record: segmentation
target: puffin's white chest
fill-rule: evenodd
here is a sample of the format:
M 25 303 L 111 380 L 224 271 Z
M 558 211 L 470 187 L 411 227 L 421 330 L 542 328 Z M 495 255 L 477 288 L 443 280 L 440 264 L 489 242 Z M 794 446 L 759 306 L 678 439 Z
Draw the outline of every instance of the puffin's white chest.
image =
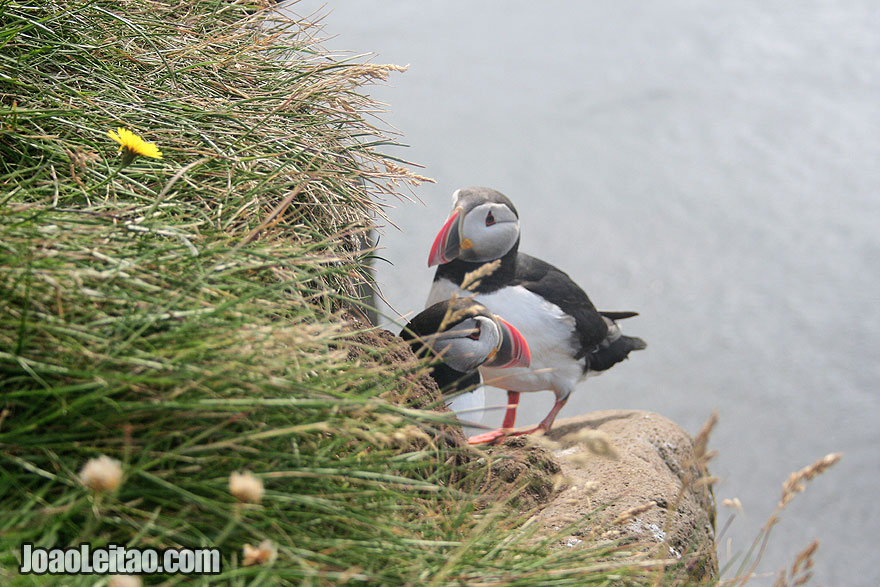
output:
M 503 288 L 489 294 L 477 294 L 474 299 L 509 322 L 523 334 L 532 354 L 529 368 L 492 369 L 484 367 L 480 369 L 485 384 L 516 391 L 536 391 L 552 389 L 560 399 L 566 397 L 573 389 L 575 384 L 584 377 L 582 361 L 574 360 L 574 335 L 576 324 L 574 318 L 565 314 L 559 307 L 521 286 Z M 472 292 L 463 291 L 450 281 L 441 279 L 435 282 L 429 295 L 428 305 L 447 299 L 455 293 L 462 297 L 472 295 Z

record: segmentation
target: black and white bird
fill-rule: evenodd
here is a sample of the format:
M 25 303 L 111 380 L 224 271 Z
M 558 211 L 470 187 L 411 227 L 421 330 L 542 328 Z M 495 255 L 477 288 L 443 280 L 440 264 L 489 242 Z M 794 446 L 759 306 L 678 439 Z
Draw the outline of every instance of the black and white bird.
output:
M 530 349 L 522 334 L 502 318 L 492 313 L 471 298 L 456 297 L 433 304 L 414 317 L 401 331 L 400 336 L 409 343 L 415 354 L 432 362 L 430 373 L 443 394 L 457 399 L 450 400 L 453 411 L 471 416 L 481 407 L 482 397 L 481 379 L 478 368 L 482 365 L 498 369 L 517 367 L 527 367 L 530 363 Z M 477 402 L 473 399 L 477 392 Z
M 532 359 L 528 368 L 513 368 L 503 372 L 485 364 L 481 369 L 486 384 L 508 390 L 508 406 L 501 429 L 472 437 L 471 443 L 493 442 L 507 435 L 549 430 L 577 383 L 589 375 L 604 371 L 626 358 L 631 351 L 646 348 L 646 343 L 639 338 L 623 335 L 616 321 L 634 316 L 637 312 L 603 312 L 596 309 L 586 294 L 567 274 L 546 262 L 519 252 L 520 226 L 518 213 L 509 199 L 498 191 L 483 186 L 457 190 L 453 195 L 453 210 L 434 241 L 429 258 L 429 266 L 439 265 L 427 303 L 431 305 L 454 296 L 471 294 L 481 304 L 493 312 L 506 317 L 529 341 Z M 512 432 L 520 392 L 552 390 L 556 397 L 555 405 L 535 429 L 524 432 Z M 499 258 L 501 263 L 492 273 L 481 278 L 472 291 L 462 291 L 461 285 L 467 274 Z

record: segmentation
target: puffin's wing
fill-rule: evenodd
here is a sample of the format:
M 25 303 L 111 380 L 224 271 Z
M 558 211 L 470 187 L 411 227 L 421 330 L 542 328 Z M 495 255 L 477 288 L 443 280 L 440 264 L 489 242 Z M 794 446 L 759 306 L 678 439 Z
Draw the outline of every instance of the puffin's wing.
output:
M 584 291 L 567 274 L 550 264 L 529 255 L 519 253 L 517 257 L 517 265 L 514 285 L 520 285 L 557 306 L 566 314 L 574 318 L 576 325 L 574 358 L 579 359 L 584 357 L 604 341 L 607 335 L 608 327 L 604 318 L 596 309 Z
M 464 373 L 454 370 L 445 363 L 441 361 L 437 361 L 431 368 L 431 375 L 443 395 L 473 390 L 482 383 L 480 373 L 476 370 L 469 373 Z

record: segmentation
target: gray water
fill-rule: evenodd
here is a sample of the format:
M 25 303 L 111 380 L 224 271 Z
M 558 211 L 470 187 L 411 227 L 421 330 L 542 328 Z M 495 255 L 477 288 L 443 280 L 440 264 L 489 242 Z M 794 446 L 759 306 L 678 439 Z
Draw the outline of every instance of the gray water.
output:
M 431 241 L 450 210 L 450 194 L 458 187 L 486 184 L 507 194 L 519 209 L 523 234 L 521 248 L 566 270 L 602 309 L 639 310 L 642 316 L 623 323 L 626 331 L 648 340 L 649 347 L 603 376 L 581 384 L 560 417 L 601 409 L 628 408 L 655 410 L 695 433 L 714 409 L 721 415 L 711 443 L 720 453 L 713 465 L 721 528 L 733 512 L 720 506 L 721 499 L 739 497 L 744 508 L 718 543 L 723 563 L 746 550 L 778 500 L 787 475 L 830 452 L 844 451 L 842 463 L 810 484 L 784 513 L 759 570 L 774 575 L 814 538 L 821 540 L 815 578 L 825 585 L 878 585 L 877 530 L 880 525 L 880 434 L 878 397 L 880 330 L 880 11 L 874 1 L 724 2 L 539 2 L 330 0 L 323 11 L 327 49 L 377 53 L 372 62 L 410 64 L 410 70 L 369 92 L 389 106 L 383 118 L 400 130 L 409 147 L 393 153 L 426 166 L 423 173 L 438 180 L 415 190 L 425 205 L 392 201 L 391 225 L 384 230 L 378 280 L 395 311 L 410 314 L 421 309 L 434 273 L 425 266 Z M 525 394 L 518 424 L 536 423 L 552 405 L 551 392 Z M 323 4 L 307 0 L 292 10 L 307 15 Z M 489 402 L 504 403 L 499 391 Z M 755 584 L 772 584 L 769 574 Z

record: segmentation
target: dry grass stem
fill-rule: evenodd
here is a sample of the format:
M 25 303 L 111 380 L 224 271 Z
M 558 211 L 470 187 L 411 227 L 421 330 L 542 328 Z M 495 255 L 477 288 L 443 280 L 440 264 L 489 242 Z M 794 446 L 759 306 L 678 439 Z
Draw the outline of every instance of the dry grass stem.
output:
M 457 300 L 462 299 L 455 295 L 450 299 L 450 303 L 438 329 L 438 332 L 442 331 L 450 325 L 457 322 L 463 318 L 474 315 L 478 310 L 472 306 L 464 306 L 458 307 L 455 303 Z
M 813 479 L 826 471 L 843 457 L 842 453 L 831 453 L 799 471 L 792 473 L 783 484 L 782 496 L 776 508 L 765 523 L 760 534 L 755 540 L 752 550 L 758 547 L 757 553 L 746 570 L 739 573 L 736 580 L 738 585 L 745 585 L 751 578 L 762 559 L 773 528 L 780 520 L 780 514 L 797 494 L 805 490 L 805 482 Z M 815 547 L 811 544 L 804 552 L 812 554 L 818 546 L 818 541 Z

